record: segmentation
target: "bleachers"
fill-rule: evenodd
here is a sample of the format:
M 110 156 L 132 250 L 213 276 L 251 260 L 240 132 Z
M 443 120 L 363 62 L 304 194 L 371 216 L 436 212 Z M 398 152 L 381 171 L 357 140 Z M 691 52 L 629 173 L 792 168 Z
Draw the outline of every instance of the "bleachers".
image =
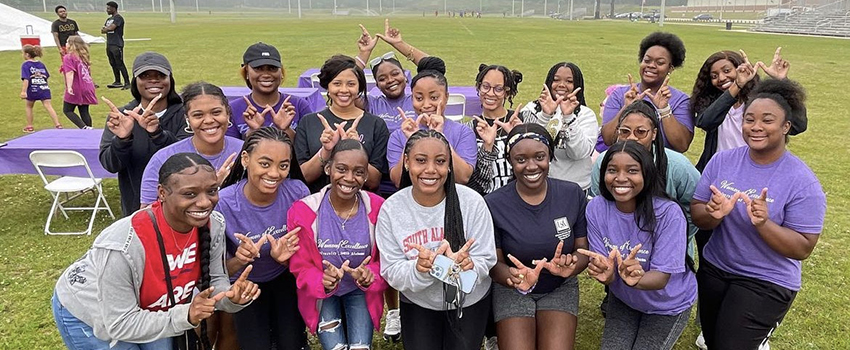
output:
M 753 28 L 752 31 L 794 34 L 823 35 L 830 36 L 850 37 L 850 10 L 848 10 L 848 0 L 842 0 L 815 9 L 810 11 L 798 12 L 766 18 L 763 23 Z

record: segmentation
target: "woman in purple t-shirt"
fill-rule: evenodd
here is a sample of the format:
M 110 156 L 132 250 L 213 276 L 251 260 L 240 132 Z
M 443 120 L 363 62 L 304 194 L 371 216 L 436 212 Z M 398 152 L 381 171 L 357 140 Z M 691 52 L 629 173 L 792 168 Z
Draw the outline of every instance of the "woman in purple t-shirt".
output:
M 602 160 L 600 178 L 604 179 L 604 186 L 600 186 L 601 195 L 593 199 L 587 206 L 588 235 L 591 251 L 579 249 L 579 253 L 589 256 L 588 274 L 610 288 L 602 341 L 602 349 L 671 349 L 687 324 L 691 307 L 696 299 L 696 283 L 692 261 L 687 255 L 687 224 L 684 210 L 666 195 L 660 181 L 664 174 L 660 174 L 654 165 L 652 153 L 636 141 L 619 141 L 609 148 Z
M 362 190 L 369 176 L 369 160 L 364 148 L 357 139 L 344 139 L 335 144 L 323 171 L 330 177 L 330 183 L 320 191 L 296 202 L 287 213 L 288 226 L 299 230 L 300 249 L 292 256 L 290 267 L 296 277 L 299 309 L 310 331 L 317 334 L 318 339 L 324 349 L 371 349 L 373 330 L 379 329 L 383 308 L 383 293 L 387 286 L 380 274 L 380 261 L 375 240 L 375 223 L 384 200 L 376 194 Z
M 63 108 L 63 112 L 79 129 L 92 129 L 92 121 L 88 106 L 98 104 L 93 81 L 90 72 L 89 46 L 81 37 L 75 35 L 68 38 L 66 45 L 68 53 L 62 59 L 63 63 L 60 70 L 65 75 L 65 91 Z M 75 114 L 74 109 L 79 109 L 80 115 Z
M 751 94 L 752 98 L 745 106 L 742 133 L 747 146 L 716 153 L 704 170 L 691 204 L 693 221 L 699 228 L 714 231 L 705 248 L 698 275 L 700 315 L 706 346 L 716 349 L 755 349 L 767 343 L 789 309 L 801 286 L 801 261 L 810 256 L 822 232 L 826 208 L 825 195 L 817 178 L 805 163 L 787 150 L 788 137 L 805 131 L 807 122 L 804 91 L 793 81 L 769 79 L 759 83 Z

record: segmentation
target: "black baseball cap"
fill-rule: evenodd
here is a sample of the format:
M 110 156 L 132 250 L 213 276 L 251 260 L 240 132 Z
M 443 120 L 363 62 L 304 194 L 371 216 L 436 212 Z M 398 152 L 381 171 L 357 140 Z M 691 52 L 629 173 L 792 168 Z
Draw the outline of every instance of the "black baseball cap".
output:
M 280 68 L 282 68 L 280 52 L 274 47 L 263 42 L 259 42 L 248 47 L 246 51 L 243 55 L 243 65 L 250 65 L 253 69 L 264 65 L 268 65 Z
M 147 71 L 152 70 L 157 71 L 167 76 L 171 76 L 172 68 L 168 60 L 161 54 L 153 52 L 144 52 L 136 57 L 133 64 L 133 76 L 136 77 Z

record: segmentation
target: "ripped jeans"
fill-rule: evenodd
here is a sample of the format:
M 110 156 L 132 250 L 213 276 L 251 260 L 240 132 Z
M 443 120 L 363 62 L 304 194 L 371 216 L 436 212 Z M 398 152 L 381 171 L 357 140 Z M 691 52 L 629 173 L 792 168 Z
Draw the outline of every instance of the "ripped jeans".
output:
M 334 295 L 323 300 L 317 334 L 319 340 L 324 350 L 370 349 L 374 327 L 367 306 L 364 292 L 358 288 L 351 292 L 341 296 Z

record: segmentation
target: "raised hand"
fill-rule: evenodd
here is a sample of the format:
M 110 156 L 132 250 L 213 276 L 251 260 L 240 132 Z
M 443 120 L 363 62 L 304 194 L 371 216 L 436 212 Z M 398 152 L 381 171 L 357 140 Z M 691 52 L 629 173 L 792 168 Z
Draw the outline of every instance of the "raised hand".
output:
M 449 244 L 447 241 L 443 241 L 437 250 L 433 251 L 422 246 L 417 244 L 411 244 L 410 247 L 418 251 L 418 254 L 416 268 L 418 272 L 424 273 L 428 273 L 433 266 L 433 262 L 437 255 L 441 255 L 445 253 L 449 248 Z
M 296 110 L 293 104 L 289 101 L 292 95 L 288 95 L 284 100 L 280 108 L 277 112 L 269 111 L 269 113 L 273 112 L 272 115 L 272 121 L 278 128 L 282 130 L 286 130 L 290 128 L 291 124 L 294 119 L 296 115 Z
M 457 264 L 461 267 L 462 271 L 470 270 L 474 268 L 474 264 L 468 252 L 471 246 L 475 242 L 474 238 L 470 238 L 457 252 L 453 252 L 449 246 L 445 251 L 445 255 L 453 260 Z M 448 241 L 444 241 L 444 245 L 448 245 Z
M 566 278 L 572 275 L 575 271 L 578 261 L 578 257 L 574 256 L 571 254 L 562 254 L 564 242 L 562 240 L 557 246 L 553 258 L 549 261 L 534 261 L 535 264 L 543 264 L 546 269 L 553 275 Z
M 428 115 L 427 122 L 427 127 L 432 130 L 438 131 L 438 132 L 442 133 L 444 128 L 445 122 L 445 118 L 443 114 L 442 108 L 438 106 L 436 112 Z
M 587 270 L 587 274 L 604 284 L 609 284 L 613 279 L 614 272 L 616 268 L 615 264 L 615 260 L 620 254 L 619 250 L 615 248 L 611 250 L 608 256 L 580 248 L 577 252 L 590 258 Z
M 248 265 L 236 281 L 232 284 L 230 290 L 223 294 L 235 304 L 243 305 L 258 298 L 260 294 L 260 289 L 256 284 L 248 280 L 247 278 L 253 268 L 252 265 Z
M 375 37 L 371 36 L 366 28 L 361 24 L 359 24 L 362 33 L 360 37 L 357 42 L 358 48 L 360 52 L 366 52 L 371 53 L 375 46 L 376 46 L 378 37 L 376 35 Z
M 340 134 L 340 138 L 345 139 L 351 139 L 360 140 L 360 136 L 357 130 L 357 126 L 362 118 L 362 116 L 358 116 L 352 123 L 350 127 Z M 337 130 L 342 130 L 340 125 Z
M 781 47 L 777 47 L 774 54 L 770 67 L 761 61 L 757 62 L 757 66 L 763 71 L 770 76 L 775 79 L 785 79 L 790 68 L 790 63 L 782 58 L 781 53 Z
M 288 232 L 280 238 L 274 238 L 271 234 L 266 234 L 268 242 L 270 243 L 270 256 L 280 264 L 284 264 L 300 249 L 298 233 L 301 229 L 301 227 L 296 227 L 296 228 Z
M 718 220 L 723 218 L 731 212 L 736 202 L 742 197 L 746 198 L 746 195 L 741 192 L 736 192 L 731 198 L 727 198 L 722 192 L 713 185 L 709 185 L 713 194 L 709 202 L 707 203 L 705 208 L 707 213 L 713 218 Z
M 361 263 L 357 268 L 350 268 L 347 264 L 343 264 L 343 271 L 351 276 L 360 287 L 364 288 L 368 288 L 374 281 L 374 275 L 372 271 L 368 268 L 368 264 L 372 257 L 368 255 Z
M 234 152 L 229 156 L 216 172 L 217 180 L 220 186 L 230 174 L 234 161 L 237 155 L 238 154 Z
M 751 199 L 747 196 L 742 196 L 743 201 L 747 204 L 747 212 L 752 224 L 757 227 L 764 225 L 769 219 L 769 213 L 767 199 L 768 188 L 763 188 L 759 197 L 755 199 Z
M 544 267 L 546 260 L 545 258 L 537 264 L 537 266 L 533 269 L 528 268 L 512 255 L 508 254 L 507 257 L 516 267 L 509 267 L 509 272 L 511 276 L 507 279 L 507 284 L 521 291 L 528 291 L 537 283 L 541 271 Z
M 158 101 L 162 98 L 162 94 L 160 93 L 149 102 L 142 114 L 139 114 L 141 106 L 138 106 L 132 110 L 124 110 L 124 113 L 136 120 L 141 127 L 149 133 L 155 133 L 160 127 L 159 119 L 153 110 L 153 108 Z
M 255 259 L 260 257 L 260 249 L 267 240 L 267 238 L 264 234 L 256 243 L 250 238 L 242 234 L 237 233 L 233 235 L 240 241 L 234 256 L 242 265 L 247 265 L 253 262 Z
M 624 106 L 627 106 L 638 100 L 643 98 L 640 91 L 639 91 L 636 83 L 635 83 L 631 74 L 628 74 L 628 79 L 630 88 L 624 94 Z
M 492 125 L 488 124 L 486 120 L 481 117 L 477 116 L 473 116 L 476 122 L 475 128 L 477 132 L 479 137 L 482 139 L 485 150 L 491 150 L 495 142 L 495 139 L 498 133 L 498 125 L 494 124 Z
M 376 36 L 391 45 L 397 44 L 403 42 L 400 32 L 397 28 L 391 27 L 389 23 L 389 19 L 385 19 L 384 34 L 376 34 Z
M 107 117 L 107 128 L 117 137 L 121 139 L 127 139 L 132 133 L 134 123 L 134 119 L 122 113 L 110 100 L 103 96 L 100 98 L 110 107 L 110 111 Z
M 265 119 L 265 114 L 272 112 L 272 108 L 268 106 L 262 111 L 258 111 L 256 107 L 250 101 L 246 96 L 242 96 L 245 102 L 247 107 L 242 115 L 244 120 L 251 130 L 256 130 L 263 126 Z
M 572 92 L 566 96 L 560 97 L 556 100 L 559 106 L 561 111 L 564 116 L 568 115 L 573 114 L 575 110 L 580 104 L 576 96 L 580 92 L 582 88 L 578 87 Z
M 337 129 L 331 127 L 325 118 L 320 114 L 318 114 L 318 118 L 319 118 L 324 128 L 322 133 L 320 137 L 320 141 L 324 150 L 331 152 L 333 148 L 340 139 L 341 135 L 338 131 L 339 126 Z
M 211 286 L 193 297 L 189 309 L 188 321 L 193 325 L 198 325 L 203 320 L 212 316 L 215 311 L 215 304 L 220 300 L 225 297 L 225 293 L 219 293 L 213 297 L 212 295 L 215 287 Z
M 538 101 L 544 114 L 549 115 L 553 115 L 559 103 L 552 98 L 552 94 L 550 88 L 544 84 L 543 89 L 540 94 L 537 101 Z
M 503 129 L 506 133 L 510 133 L 514 127 L 518 126 L 518 125 L 522 124 L 522 120 L 519 117 L 519 112 L 523 105 L 518 105 L 514 112 L 507 122 L 502 122 L 499 120 L 494 120 L 494 124 Z
M 743 50 L 739 50 L 744 62 L 739 65 L 736 69 L 737 73 L 735 84 L 740 88 L 741 88 L 751 81 L 756 75 L 756 70 L 750 62 L 746 54 Z
M 649 97 L 651 101 L 655 106 L 656 108 L 661 109 L 665 108 L 669 106 L 669 101 L 672 95 L 672 94 L 668 85 L 670 78 L 669 74 L 665 78 L 661 86 L 655 94 L 652 94 L 650 90 L 645 91 L 645 95 Z
M 402 122 L 400 127 L 407 140 L 414 133 L 420 129 L 419 128 L 420 116 L 416 119 L 407 117 L 403 109 L 397 106 L 397 109 L 402 120 Z
M 636 257 L 637 254 L 642 246 L 642 244 L 637 244 L 628 255 L 624 261 L 621 254 L 617 254 L 616 258 L 617 258 L 618 273 L 620 277 L 626 285 L 633 287 L 637 285 L 642 277 L 644 276 L 645 272 Z
M 324 259 L 322 262 L 324 266 L 323 283 L 326 293 L 335 290 L 338 285 L 339 281 L 344 277 L 344 270 L 348 267 L 349 261 L 347 260 L 344 262 L 341 268 L 338 268 L 329 262 Z

